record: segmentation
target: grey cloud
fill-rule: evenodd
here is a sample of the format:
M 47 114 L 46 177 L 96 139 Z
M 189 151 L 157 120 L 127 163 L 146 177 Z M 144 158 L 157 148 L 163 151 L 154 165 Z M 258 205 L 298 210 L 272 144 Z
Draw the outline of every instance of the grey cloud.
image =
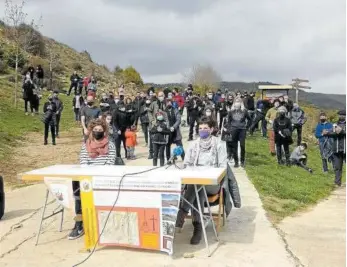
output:
M 80 50 L 87 49 L 97 62 L 113 67 L 117 64 L 124 66 L 131 64 L 149 81 L 179 79 L 178 73 L 183 72 L 194 63 L 211 63 L 221 74 L 224 80 L 271 81 L 286 83 L 296 76 L 310 79 L 316 91 L 324 92 L 328 85 L 331 92 L 345 92 L 346 37 L 345 8 L 345 0 L 335 0 L 333 5 L 326 0 L 256 1 L 250 0 L 238 1 L 234 0 L 202 1 L 175 1 L 77 0 L 62 0 L 58 1 L 28 1 L 28 13 L 34 17 L 42 13 L 44 21 L 43 33 Z
M 140 8 L 145 9 L 151 12 L 159 11 L 164 12 L 171 12 L 175 13 L 179 15 L 186 15 L 198 13 L 209 8 L 215 4 L 218 0 L 171 0 L 173 1 L 165 0 L 102 0 L 107 4 L 111 4 L 124 7 L 131 8 Z

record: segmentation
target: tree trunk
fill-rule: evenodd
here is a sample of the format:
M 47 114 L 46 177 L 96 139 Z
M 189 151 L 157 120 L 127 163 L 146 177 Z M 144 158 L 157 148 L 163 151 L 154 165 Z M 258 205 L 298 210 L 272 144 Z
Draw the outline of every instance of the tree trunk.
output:
M 15 66 L 15 78 L 14 95 L 14 107 L 17 108 L 17 98 L 18 82 L 18 63 L 19 57 L 18 53 L 16 53 Z

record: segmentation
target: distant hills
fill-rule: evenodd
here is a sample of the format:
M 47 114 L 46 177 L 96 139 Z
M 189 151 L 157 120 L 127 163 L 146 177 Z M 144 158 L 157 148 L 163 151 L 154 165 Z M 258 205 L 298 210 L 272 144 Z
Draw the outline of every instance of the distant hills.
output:
M 321 109 L 342 109 L 346 108 L 346 94 L 327 94 L 310 92 L 304 91 L 299 91 L 299 102 L 304 102 L 315 106 Z M 256 91 L 259 85 L 276 85 L 275 83 L 267 82 L 248 83 L 244 82 L 234 82 L 222 81 L 219 88 L 224 89 L 226 88 L 230 91 L 248 91 L 246 92 Z M 170 87 L 185 87 L 182 83 L 155 84 L 151 83 L 146 85 L 151 86 L 157 88 Z M 289 95 L 291 99 L 295 99 L 295 91 L 290 91 Z

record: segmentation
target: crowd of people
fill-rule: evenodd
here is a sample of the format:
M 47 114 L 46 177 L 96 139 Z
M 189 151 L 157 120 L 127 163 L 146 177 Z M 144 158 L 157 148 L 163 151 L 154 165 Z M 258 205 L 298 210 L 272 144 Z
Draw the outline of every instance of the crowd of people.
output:
M 74 95 L 71 101 L 75 119 L 81 127 L 84 142 L 80 156 L 80 163 L 90 165 L 114 165 L 120 157 L 132 160 L 136 159 L 137 133 L 140 125 L 144 136 L 144 146 L 148 148 L 148 159 L 152 160 L 153 166 L 170 164 L 172 144 L 181 147 L 183 152 L 181 157 L 185 164 L 194 165 L 223 166 L 226 162 L 233 163 L 235 168 L 246 166 L 246 138 L 253 135 L 255 131 L 260 131 L 263 138 L 269 141 L 269 153 L 277 157 L 278 165 L 299 166 L 311 173 L 314 171 L 307 166 L 308 160 L 306 152 L 308 145 L 302 141 L 302 131 L 307 119 L 303 110 L 286 95 L 271 99 L 256 99 L 254 92 L 230 92 L 226 89 L 199 95 L 190 84 L 185 90 L 166 88 L 158 92 L 152 87 L 145 91 L 138 91 L 135 96 L 128 97 L 122 85 L 117 92 L 102 93 L 97 98 L 97 84 L 95 78 L 81 79 L 75 71 L 71 77 L 71 84 L 67 96 L 74 90 Z M 325 113 L 320 114 L 320 120 L 316 130 L 316 136 L 319 141 L 324 173 L 328 170 L 328 162 L 332 162 L 335 173 L 335 184 L 341 187 L 342 167 L 346 149 L 345 134 L 345 111 L 339 111 L 339 121 L 335 124 L 328 123 Z M 45 144 L 47 144 L 49 128 L 51 132 L 53 145 L 59 133 L 59 123 L 63 105 L 58 96 L 58 92 L 54 91 L 44 106 Z M 197 244 L 201 241 L 201 223 L 197 217 L 194 223 L 194 232 L 190 243 Z M 82 214 L 78 181 L 74 183 L 73 187 L 76 200 L 76 214 Z M 68 238 L 73 239 L 83 235 L 83 222 L 77 222 Z M 188 141 L 189 146 L 185 152 L 181 127 L 189 127 Z M 182 226 L 189 207 L 181 207 L 178 220 L 178 227 Z M 294 143 L 293 131 L 297 133 L 294 148 L 290 154 L 290 145 Z M 214 192 L 218 188 L 209 188 Z

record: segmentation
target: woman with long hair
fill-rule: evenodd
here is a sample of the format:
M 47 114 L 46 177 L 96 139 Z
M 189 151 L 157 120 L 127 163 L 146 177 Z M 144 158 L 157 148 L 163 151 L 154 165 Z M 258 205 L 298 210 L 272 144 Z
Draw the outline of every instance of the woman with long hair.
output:
M 241 153 L 241 166 L 244 167 L 245 165 L 245 146 L 246 134 L 247 122 L 250 118 L 249 117 L 248 112 L 244 105 L 242 99 L 237 97 L 234 102 L 228 114 L 227 123 L 227 128 L 231 135 L 232 142 L 231 142 L 233 158 L 234 158 L 234 166 L 235 168 L 239 167 L 238 146 L 239 141 L 240 143 Z
M 100 119 L 96 119 L 89 122 L 88 127 L 88 132 L 89 134 L 85 143 L 83 143 L 82 148 L 80 154 L 80 165 L 115 165 L 116 157 L 116 153 L 115 146 L 113 142 L 109 140 L 108 131 L 108 127 L 105 120 Z M 75 200 L 75 211 L 76 215 L 82 215 L 82 210 L 80 194 L 80 185 L 79 181 L 72 181 L 73 189 Z M 71 240 L 76 239 L 84 234 L 83 224 L 82 221 L 76 221 L 75 226 L 71 232 L 68 237 Z

